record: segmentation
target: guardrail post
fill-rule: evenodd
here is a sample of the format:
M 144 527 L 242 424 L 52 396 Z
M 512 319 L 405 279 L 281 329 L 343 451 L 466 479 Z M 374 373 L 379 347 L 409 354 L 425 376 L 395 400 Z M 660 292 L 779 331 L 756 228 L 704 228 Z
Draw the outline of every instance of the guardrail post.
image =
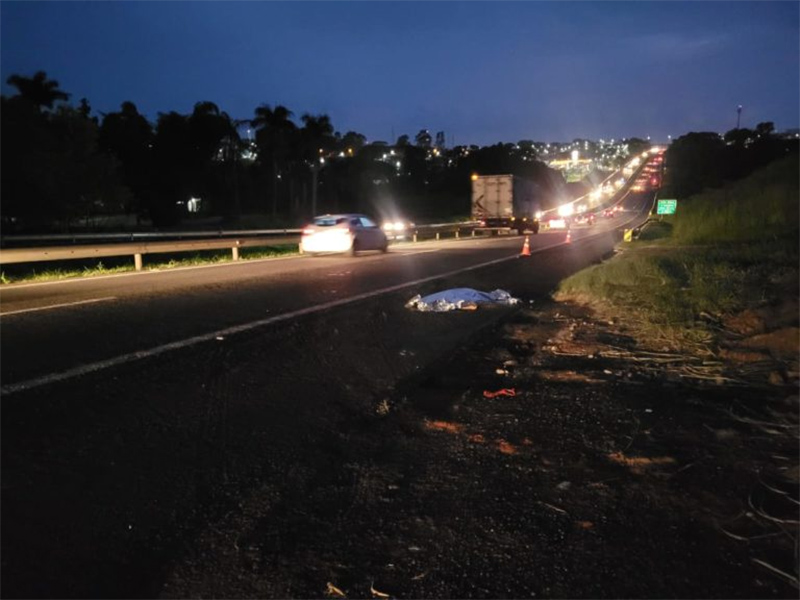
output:
M 471 237 L 475 237 L 476 233 L 475 234 L 475 229 L 472 229 L 471 236 Z
M 455 231 L 455 238 L 458 239 L 459 239 L 459 231 L 458 227 Z
M 413 242 L 416 243 L 417 241 L 417 232 L 415 231 L 413 235 Z
M 235 246 L 233 247 L 232 248 L 232 260 L 234 261 L 238 261 L 239 259 L 239 248 Z
M 436 239 L 437 241 L 440 240 L 440 232 L 437 231 L 436 234 Z
M 137 252 L 134 256 L 135 270 L 137 271 L 141 271 L 143 267 L 142 254 Z

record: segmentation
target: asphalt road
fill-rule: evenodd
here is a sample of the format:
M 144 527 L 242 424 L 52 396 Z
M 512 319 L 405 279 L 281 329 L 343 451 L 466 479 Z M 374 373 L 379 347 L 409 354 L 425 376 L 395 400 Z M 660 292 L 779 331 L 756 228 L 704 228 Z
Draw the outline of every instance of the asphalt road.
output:
M 429 280 L 517 257 L 520 251 L 520 238 L 512 236 L 395 245 L 389 254 L 365 254 L 355 258 L 342 256 L 276 259 L 157 272 L 149 272 L 48 283 L 11 285 L 0 290 L 0 324 L 2 328 L 0 376 L 5 394 L 185 347 L 192 344 L 284 320 L 394 290 L 414 288 Z M 588 227 L 573 228 L 570 243 L 576 244 L 586 237 L 595 237 L 642 219 L 641 214 L 633 211 Z M 529 237 L 534 262 L 540 260 L 539 251 L 567 244 L 565 231 L 552 231 Z M 645 198 L 634 205 L 645 204 Z
M 322 474 L 340 466 L 349 430 L 369 424 L 369 416 L 380 411 L 386 396 L 514 310 L 502 308 L 447 314 L 416 313 L 403 308 L 410 297 L 452 287 L 504 288 L 527 303 L 547 296 L 561 278 L 604 257 L 621 237 L 621 228 L 633 226 L 647 217 L 643 210 L 572 231 L 569 243 L 563 231 L 530 236 L 532 257 L 519 260 L 521 238 L 474 239 L 394 247 L 388 255 L 287 259 L 49 284 L 8 286 L 0 292 L 2 339 L 2 583 L 3 597 L 155 597 L 209 523 L 244 508 L 243 500 L 257 490 L 288 502 L 304 493 L 292 482 L 307 481 L 309 463 Z M 644 208 L 651 198 L 632 198 Z

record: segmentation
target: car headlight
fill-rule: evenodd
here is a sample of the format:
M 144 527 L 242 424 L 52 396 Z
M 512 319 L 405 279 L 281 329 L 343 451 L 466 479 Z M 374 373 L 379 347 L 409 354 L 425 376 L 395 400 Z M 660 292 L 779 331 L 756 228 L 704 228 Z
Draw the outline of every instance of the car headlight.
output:
M 387 222 L 383 224 L 384 231 L 389 232 L 400 232 L 406 230 L 407 224 L 403 222 L 399 221 L 393 222 Z

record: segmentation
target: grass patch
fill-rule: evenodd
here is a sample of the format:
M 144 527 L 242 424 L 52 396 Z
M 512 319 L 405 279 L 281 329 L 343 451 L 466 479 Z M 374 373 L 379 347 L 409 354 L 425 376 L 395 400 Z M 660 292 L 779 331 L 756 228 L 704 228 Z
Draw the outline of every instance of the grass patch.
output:
M 774 163 L 745 179 L 719 190 L 704 193 L 681 202 L 677 214 L 652 222 L 642 230 L 638 240 L 622 246 L 623 251 L 607 262 L 585 269 L 562 281 L 554 296 L 559 301 L 576 301 L 594 306 L 604 313 L 624 314 L 644 335 L 659 337 L 666 333 L 672 339 L 700 339 L 709 336 L 702 315 L 734 314 L 747 308 L 776 302 L 787 295 L 797 296 L 800 258 L 798 168 L 796 157 Z
M 0 284 L 49 281 L 83 277 L 93 277 L 124 273 L 135 272 L 133 260 L 130 256 L 108 257 L 101 262 L 93 259 L 31 263 L 16 265 L 8 265 L 0 274 Z M 161 254 L 143 255 L 143 271 L 156 271 L 195 266 L 200 266 L 232 262 L 231 250 L 217 250 L 199 251 L 189 255 L 185 253 Z M 298 251 L 296 244 L 282 246 L 240 249 L 240 260 L 251 260 L 296 255 Z
M 797 191 L 800 187 L 800 168 L 796 155 L 771 164 L 741 181 L 728 184 L 717 190 L 710 190 L 680 201 L 677 214 L 668 218 L 674 227 L 672 237 L 675 243 L 683 244 L 694 243 L 751 242 L 760 240 L 767 236 L 779 237 L 797 231 L 800 214 Z
M 653 241 L 661 239 L 666 239 L 671 238 L 673 226 L 670 222 L 661 220 L 661 221 L 650 221 L 642 228 L 637 240 L 646 241 Z

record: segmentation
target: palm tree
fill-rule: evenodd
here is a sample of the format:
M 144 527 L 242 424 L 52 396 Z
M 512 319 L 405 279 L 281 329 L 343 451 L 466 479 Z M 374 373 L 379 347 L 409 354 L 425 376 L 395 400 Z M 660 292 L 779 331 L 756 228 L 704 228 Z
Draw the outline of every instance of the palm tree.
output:
M 251 124 L 256 130 L 256 141 L 259 151 L 259 159 L 268 157 L 272 165 L 272 217 L 277 216 L 278 180 L 281 174 L 280 169 L 284 164 L 289 154 L 289 146 L 297 130 L 296 125 L 291 120 L 293 113 L 280 104 L 273 109 L 268 104 L 263 104 L 255 109 L 255 118 L 251 120 Z
M 324 114 L 315 116 L 308 114 L 304 114 L 301 118 L 304 125 L 302 130 L 304 145 L 304 150 L 308 152 L 307 158 L 317 158 L 318 150 L 329 151 L 333 145 L 334 139 L 334 129 L 330 121 L 329 116 Z
M 69 98 L 68 94 L 59 89 L 59 85 L 58 81 L 48 79 L 45 71 L 39 71 L 31 78 L 18 75 L 12 75 L 7 80 L 8 84 L 17 88 L 19 96 L 34 106 L 40 111 L 44 108 L 52 109 L 55 102 L 61 100 L 65 101 Z
M 336 142 L 334 135 L 334 129 L 330 121 L 329 116 L 324 114 L 315 116 L 305 113 L 301 118 L 304 125 L 301 131 L 302 145 L 301 151 L 305 162 L 309 166 L 312 175 L 311 202 L 311 217 L 315 216 L 317 204 L 317 184 L 319 171 L 322 167 L 324 155 L 334 147 Z

